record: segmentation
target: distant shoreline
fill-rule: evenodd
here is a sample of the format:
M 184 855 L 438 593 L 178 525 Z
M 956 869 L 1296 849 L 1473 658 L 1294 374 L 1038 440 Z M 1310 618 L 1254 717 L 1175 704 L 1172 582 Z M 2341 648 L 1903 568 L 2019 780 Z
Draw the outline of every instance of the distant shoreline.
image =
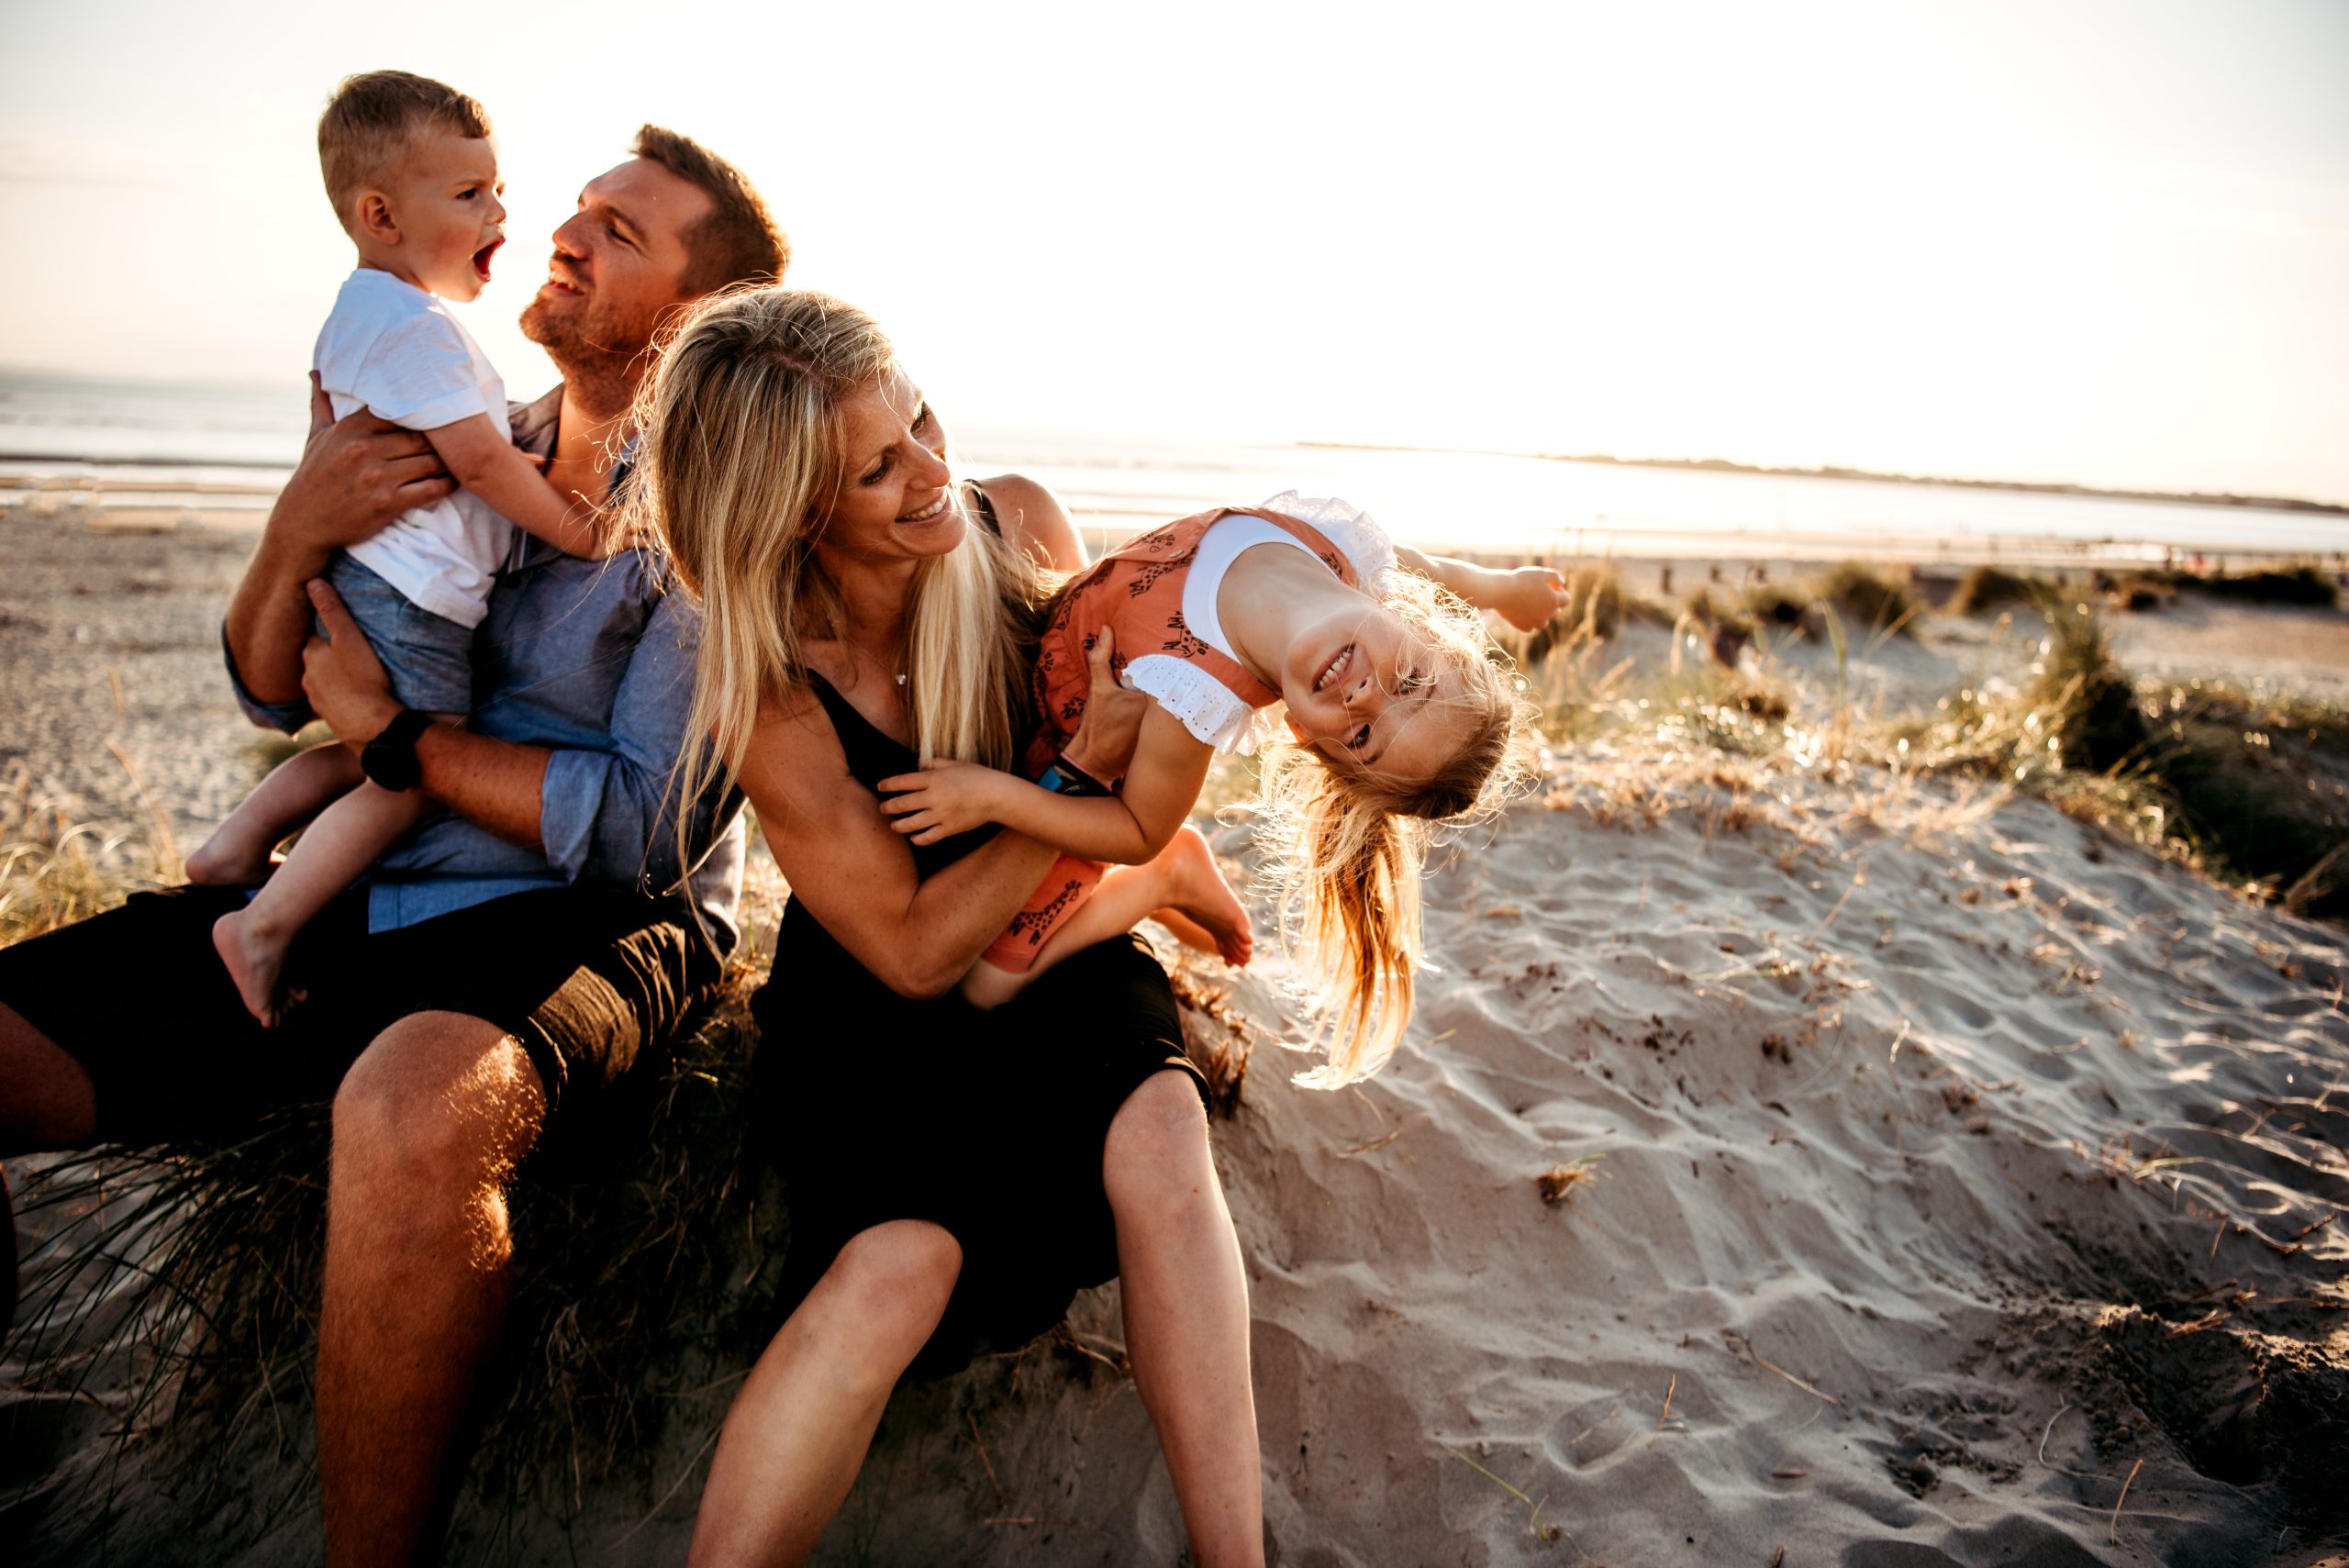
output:
M 1366 451 L 1408 451 L 1455 455 L 1529 458 L 1536 461 L 1782 477 L 1862 481 L 1923 486 L 1943 486 L 2091 498 L 2104 498 L 2205 506 L 2266 509 L 2349 517 L 2349 504 L 2321 502 L 2302 498 L 2195 492 L 2171 492 L 2105 488 L 2062 482 L 2040 482 L 1922 476 L 1834 466 L 1804 468 L 1748 464 L 1722 459 L 1636 458 L 1600 454 L 1568 454 L 1303 439 L 1293 444 L 1302 448 Z

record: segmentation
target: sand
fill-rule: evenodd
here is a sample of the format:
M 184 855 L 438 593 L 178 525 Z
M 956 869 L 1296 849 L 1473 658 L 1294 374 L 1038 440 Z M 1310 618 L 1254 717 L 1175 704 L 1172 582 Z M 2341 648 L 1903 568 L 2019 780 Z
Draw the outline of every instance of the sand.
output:
M 1216 1124 L 1217 1153 L 1249 1266 L 1269 1527 L 1287 1564 L 2318 1564 L 2349 1548 L 2349 1237 L 2335 1218 L 2349 1200 L 2349 934 L 2254 906 L 2038 803 L 1976 786 L 1872 773 L 1837 784 L 1729 758 L 1697 769 L 1591 749 L 1553 758 L 1541 793 L 1440 860 L 1429 887 L 1430 974 L 1406 1048 L 1378 1079 L 1334 1095 L 1293 1087 L 1279 963 L 1188 974 L 1221 1001 L 1190 1018 L 1200 1042 L 1256 1040 L 1236 1113 Z M 819 1562 L 1074 1564 L 1180 1562 L 1180 1519 L 1122 1355 L 1115 1285 L 1079 1299 L 1068 1335 L 902 1395 Z M 90 751 L 103 733 L 210 811 L 241 787 L 209 634 L 238 553 L 179 535 L 133 541 L 62 534 L 27 542 L 0 583 L 0 747 L 30 773 L 119 813 L 128 797 Z M 714 1367 L 630 1477 L 576 1496 L 567 1512 L 460 1519 L 462 1561 L 638 1563 L 681 1560 L 712 1424 L 740 1369 Z M 263 1526 L 250 1505 L 140 1488 L 136 1469 L 110 1524 L 117 1561 L 281 1563 L 315 1557 L 314 1503 Z M 1923 644 L 1866 650 L 1856 678 L 1884 704 L 2003 665 L 2006 635 L 1987 622 L 1936 624 Z M 251 1496 L 301 1491 L 307 1413 L 298 1389 L 249 1445 Z M 62 1465 L 102 1436 L 88 1419 L 15 1458 Z M 2258 611 L 2196 631 L 2271 659 Z M 2156 644 L 2167 619 L 2121 623 Z

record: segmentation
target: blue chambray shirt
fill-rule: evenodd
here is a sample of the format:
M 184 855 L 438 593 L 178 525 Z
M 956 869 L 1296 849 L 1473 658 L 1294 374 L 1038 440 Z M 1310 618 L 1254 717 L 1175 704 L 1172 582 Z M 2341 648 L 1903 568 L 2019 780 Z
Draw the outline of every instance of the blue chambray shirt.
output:
M 552 750 L 543 784 L 540 827 L 544 855 L 513 844 L 451 812 L 434 812 L 397 842 L 373 866 L 368 878 L 370 929 L 390 930 L 507 895 L 590 879 L 665 893 L 685 881 L 720 952 L 734 945 L 745 842 L 739 791 L 708 789 L 695 806 L 690 842 L 709 846 L 685 879 L 670 779 L 684 745 L 698 645 L 699 610 L 683 592 L 671 592 L 638 550 L 600 562 L 579 561 L 516 529 L 516 547 L 494 586 L 473 645 L 475 702 L 468 726 L 483 735 Z M 508 409 L 517 446 L 540 456 L 553 452 L 561 387 L 534 402 Z M 239 705 L 253 722 L 293 733 L 315 717 L 306 702 L 261 703 L 247 690 L 229 657 L 228 673 Z

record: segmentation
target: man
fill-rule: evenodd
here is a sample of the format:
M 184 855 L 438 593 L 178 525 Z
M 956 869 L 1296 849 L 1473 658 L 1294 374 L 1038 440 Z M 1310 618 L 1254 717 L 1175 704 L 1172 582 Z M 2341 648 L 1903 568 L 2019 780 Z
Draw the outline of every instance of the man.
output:
M 191 887 L 136 895 L 122 908 L 0 951 L 0 1153 L 232 1130 L 275 1105 L 333 1096 L 328 1218 L 316 1395 L 327 1554 L 333 1563 L 407 1563 L 433 1546 L 453 1439 L 475 1372 L 496 1339 L 510 1287 L 504 1187 L 556 1114 L 594 1097 L 673 1036 L 716 976 L 731 939 L 743 841 L 733 799 L 698 801 L 682 843 L 665 785 L 683 745 L 697 625 L 635 554 L 584 562 L 520 537 L 474 642 L 475 713 L 463 729 L 406 719 L 364 640 L 318 576 L 332 551 L 451 488 L 423 439 L 361 413 L 317 432 L 273 512 L 223 626 L 229 674 L 249 716 L 289 730 L 321 716 L 382 784 L 417 788 L 446 809 L 404 840 L 296 941 L 287 980 L 306 995 L 283 1028 L 263 1031 L 241 1007 L 206 933 L 242 890 Z M 781 275 L 788 250 L 756 193 L 738 171 L 684 137 L 647 125 L 626 161 L 586 185 L 521 325 L 563 372 L 562 386 L 511 415 L 514 438 L 563 486 L 605 498 L 657 326 L 684 304 L 732 282 Z

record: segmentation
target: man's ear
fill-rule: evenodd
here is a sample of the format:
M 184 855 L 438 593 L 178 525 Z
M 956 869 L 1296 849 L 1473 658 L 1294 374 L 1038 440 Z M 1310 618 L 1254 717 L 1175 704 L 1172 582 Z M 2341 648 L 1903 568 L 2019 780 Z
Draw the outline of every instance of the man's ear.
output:
M 357 202 L 355 215 L 357 226 L 363 234 L 379 244 L 396 245 L 400 238 L 398 226 L 386 197 L 381 192 L 370 190 L 362 194 Z

